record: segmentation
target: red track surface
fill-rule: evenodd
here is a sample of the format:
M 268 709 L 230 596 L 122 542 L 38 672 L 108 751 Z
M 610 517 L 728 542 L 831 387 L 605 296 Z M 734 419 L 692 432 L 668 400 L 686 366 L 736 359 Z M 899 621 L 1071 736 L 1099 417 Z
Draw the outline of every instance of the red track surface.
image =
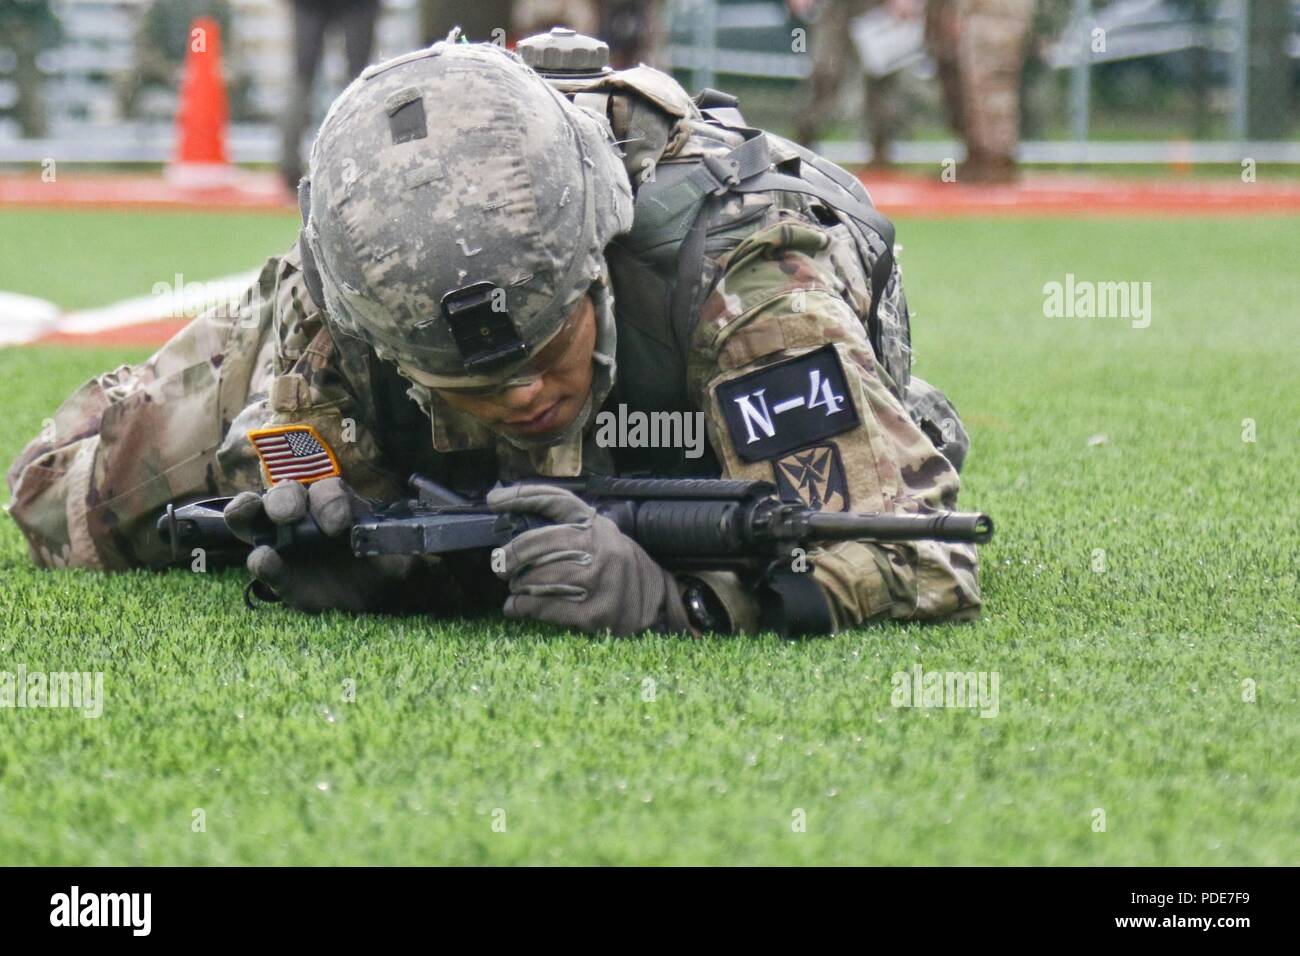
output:
M 39 175 L 0 175 L 0 204 L 39 205 L 57 207 L 99 207 L 134 209 L 169 209 L 232 211 L 260 210 L 283 211 L 296 209 L 296 201 L 275 177 L 267 174 L 238 171 L 232 185 L 208 189 L 185 188 L 169 183 L 159 176 L 85 174 L 74 171 L 59 171 L 56 182 L 43 182 Z
M 890 216 L 953 217 L 1047 215 L 1092 216 L 1211 215 L 1300 215 L 1300 181 L 1242 183 L 1234 178 L 1204 180 L 1174 173 L 1164 180 L 1121 179 L 1030 173 L 1013 186 L 980 186 L 942 182 L 906 174 L 870 172 L 862 176 L 876 204 Z M 0 175 L 0 204 L 52 207 L 286 212 L 296 209 L 296 203 L 273 175 L 240 171 L 232 186 L 202 190 L 181 188 L 155 176 L 82 174 L 63 171 L 56 182 L 43 182 L 38 175 Z M 89 345 L 158 345 L 184 325 L 184 320 L 165 320 L 86 335 L 56 333 L 39 340 L 46 343 Z
M 1133 216 L 1184 215 L 1300 214 L 1300 181 L 1243 183 L 1237 178 L 1197 179 L 1174 174 L 1163 180 L 1127 179 L 1028 173 L 1019 184 L 1007 186 L 974 186 L 893 174 L 865 174 L 861 176 L 877 206 L 891 216 L 958 217 L 1004 215 Z
M 1050 173 L 1028 173 L 1021 183 L 1011 186 L 975 186 L 906 174 L 871 172 L 862 176 L 879 208 L 893 216 L 1080 215 L 1219 214 L 1300 214 L 1300 181 L 1245 183 L 1233 178 L 1207 180 L 1173 173 L 1163 180 L 1097 178 Z M 63 172 L 55 183 L 42 182 L 38 175 L 0 175 L 0 204 L 202 210 L 292 210 L 296 202 L 271 174 L 240 171 L 236 184 L 214 189 L 198 190 L 181 188 L 156 177 L 133 175 L 100 175 Z
M 87 334 L 54 333 L 40 337 L 34 344 L 50 344 L 71 346 L 140 347 L 156 347 L 166 342 L 188 323 L 189 319 L 167 319 L 159 321 L 114 328 Z

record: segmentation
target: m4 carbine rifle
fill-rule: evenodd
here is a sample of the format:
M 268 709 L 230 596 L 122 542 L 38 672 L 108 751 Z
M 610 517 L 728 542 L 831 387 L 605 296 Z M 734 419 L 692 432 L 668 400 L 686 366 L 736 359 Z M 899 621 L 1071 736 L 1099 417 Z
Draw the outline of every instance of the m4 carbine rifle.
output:
M 662 566 L 671 571 L 726 570 L 752 574 L 778 606 L 770 616 L 778 630 L 801 633 L 800 620 L 810 615 L 799 611 L 811 598 L 812 575 L 793 571 L 798 550 L 842 540 L 895 541 L 920 540 L 985 543 L 993 536 L 993 521 L 983 513 L 884 514 L 823 511 L 779 498 L 775 484 L 758 480 L 594 477 L 572 479 L 538 478 L 537 482 L 569 489 L 634 540 Z M 527 530 L 547 524 L 537 516 L 493 513 L 482 499 L 472 500 L 418 474 L 408 479 L 415 497 L 384 506 L 352 526 L 350 548 L 357 557 L 388 555 L 446 555 L 460 552 L 491 551 Z M 246 552 L 249 546 L 230 533 L 222 515 L 229 498 L 215 498 L 167 508 L 157 527 L 178 560 L 196 547 L 220 554 Z M 324 535 L 308 516 L 292 526 L 267 523 L 254 531 L 255 543 L 286 551 L 318 544 Z

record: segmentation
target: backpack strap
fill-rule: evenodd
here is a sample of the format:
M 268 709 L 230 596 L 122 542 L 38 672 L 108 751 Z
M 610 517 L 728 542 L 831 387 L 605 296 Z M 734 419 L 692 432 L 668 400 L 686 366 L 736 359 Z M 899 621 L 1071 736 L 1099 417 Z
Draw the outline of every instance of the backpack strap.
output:
M 776 171 L 765 137 L 759 130 L 745 130 L 753 135 L 724 156 L 706 155 L 693 170 L 658 197 L 669 209 L 697 206 L 697 211 L 678 251 L 678 277 L 672 297 L 673 324 L 680 337 L 690 327 L 700 289 L 704 244 L 711 218 L 722 198 L 731 193 L 782 191 L 813 196 L 860 228 L 875 234 L 884 247 L 870 267 L 872 298 L 867 320 L 868 334 L 874 346 L 880 340 L 878 309 L 893 268 L 894 225 L 870 203 L 870 197 L 857 179 L 808 150 L 800 149 L 798 175 Z

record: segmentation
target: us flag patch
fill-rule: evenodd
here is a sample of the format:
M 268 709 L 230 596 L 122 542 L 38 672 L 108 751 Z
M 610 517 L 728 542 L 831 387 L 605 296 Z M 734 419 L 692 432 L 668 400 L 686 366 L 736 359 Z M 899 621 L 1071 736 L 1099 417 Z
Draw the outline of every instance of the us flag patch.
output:
M 270 484 L 287 480 L 309 483 L 342 474 L 332 451 L 311 425 L 291 425 L 248 431 L 247 436 L 261 460 Z

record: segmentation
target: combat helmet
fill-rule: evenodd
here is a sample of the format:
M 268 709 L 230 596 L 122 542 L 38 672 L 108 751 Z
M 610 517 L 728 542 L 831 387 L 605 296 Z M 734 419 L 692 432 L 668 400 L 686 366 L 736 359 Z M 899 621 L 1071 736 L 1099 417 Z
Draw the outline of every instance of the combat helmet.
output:
M 333 103 L 312 146 L 310 179 L 299 188 L 304 224 L 301 246 L 310 289 L 338 331 L 363 339 L 379 356 L 420 371 L 423 383 L 459 387 L 499 384 L 558 333 L 573 306 L 602 274 L 604 247 L 632 224 L 631 187 L 606 120 L 570 102 L 512 53 L 495 45 L 445 41 L 367 68 Z

